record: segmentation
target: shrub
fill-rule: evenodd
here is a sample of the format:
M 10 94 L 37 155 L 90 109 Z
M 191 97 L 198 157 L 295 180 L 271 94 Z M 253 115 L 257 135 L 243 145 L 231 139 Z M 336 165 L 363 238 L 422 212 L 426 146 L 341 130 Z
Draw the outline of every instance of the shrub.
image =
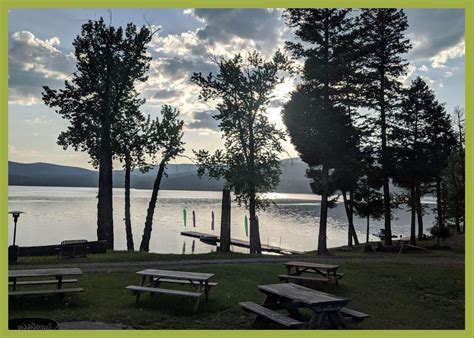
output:
M 438 247 L 439 245 L 440 238 L 443 238 L 443 240 L 451 235 L 449 228 L 444 226 L 443 227 L 437 226 L 435 226 L 430 229 L 430 233 L 437 238 L 437 243 Z

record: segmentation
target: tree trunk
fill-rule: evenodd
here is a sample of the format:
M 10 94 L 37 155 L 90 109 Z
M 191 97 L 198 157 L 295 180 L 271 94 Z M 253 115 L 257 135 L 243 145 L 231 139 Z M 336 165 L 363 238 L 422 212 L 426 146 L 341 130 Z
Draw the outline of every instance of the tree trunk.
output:
M 415 189 L 417 190 L 415 191 L 416 197 L 416 208 L 418 223 L 418 239 L 422 240 L 423 236 L 424 229 L 423 222 L 423 216 L 421 200 L 421 193 L 420 184 L 417 184 Z
M 436 179 L 436 187 L 437 207 L 437 214 L 438 226 L 442 227 L 443 226 L 444 226 L 443 212 L 442 207 L 442 200 L 441 183 L 441 179 L 442 178 L 438 177 Z
M 114 249 L 113 216 L 113 189 L 112 169 L 113 171 L 112 156 L 111 130 L 112 122 L 112 106 L 111 101 L 113 98 L 111 94 L 111 85 L 110 74 L 113 70 L 108 67 L 105 70 L 105 92 L 103 93 L 103 101 L 101 107 L 101 123 L 100 138 L 99 161 L 99 176 L 98 199 L 98 208 L 97 231 L 98 239 L 107 241 L 109 249 Z M 105 54 L 105 57 L 108 61 L 111 55 L 109 46 L 107 42 Z
M 352 237 L 356 246 L 360 244 L 358 239 L 357 234 L 355 230 L 353 219 L 354 219 L 354 204 L 352 203 L 354 200 L 354 192 L 352 188 L 349 192 L 350 201 L 351 201 L 349 208 L 350 214 L 350 218 L 349 227 Z
M 384 198 L 383 202 L 384 206 L 384 216 L 385 238 L 385 245 L 392 245 L 391 220 L 391 214 L 390 195 L 388 171 L 387 151 L 386 150 L 387 145 L 386 116 L 385 91 L 385 66 L 382 61 L 384 59 L 383 50 L 385 46 L 383 34 L 381 37 L 382 43 L 380 59 L 381 60 L 380 71 L 380 80 L 379 101 L 381 117 L 381 151 L 382 169 L 384 174 L 383 181 L 383 192 Z
M 253 193 L 250 196 L 249 206 L 250 220 L 250 253 L 261 253 L 261 245 L 259 233 L 259 225 L 256 219 L 256 202 L 255 191 L 256 190 L 252 189 Z
M 152 226 L 153 218 L 157 200 L 159 189 L 166 165 L 166 161 L 164 158 L 160 163 L 158 172 L 154 184 L 152 194 L 147 212 L 143 236 L 142 235 L 142 240 L 140 246 L 140 251 L 149 252 L 149 243 L 151 238 Z
M 320 223 L 318 241 L 318 255 L 328 255 L 329 253 L 327 247 L 327 235 L 326 237 L 327 229 L 327 212 L 328 206 L 327 208 L 328 194 L 328 168 L 326 165 L 322 165 L 322 186 L 323 190 L 321 198 Z
M 221 218 L 220 239 L 220 246 L 219 250 L 222 252 L 230 252 L 231 230 L 231 202 L 230 189 L 224 188 L 222 194 Z
M 411 217 L 411 223 L 410 244 L 412 245 L 416 245 L 416 199 L 415 186 L 413 183 L 410 188 L 410 197 Z
M 353 245 L 351 227 L 351 220 L 349 207 L 349 203 L 347 199 L 346 192 L 347 191 L 341 191 L 342 193 L 344 204 L 345 209 L 348 222 L 348 247 L 352 247 Z
M 354 215 L 352 202 L 353 198 L 353 193 L 352 189 L 349 193 L 350 197 L 350 203 L 347 198 L 346 193 L 346 191 L 341 191 L 342 193 L 345 208 L 346 214 L 348 221 L 348 246 L 352 248 L 353 244 L 358 245 L 360 244 L 354 227 L 353 220 L 353 213 Z
M 130 185 L 131 163 L 130 157 L 127 153 L 125 156 L 125 225 L 127 245 L 127 250 L 134 251 L 134 245 L 132 229 L 130 207 L 131 209 L 130 196 Z
M 99 168 L 98 204 L 97 234 L 98 240 L 106 240 L 108 244 L 108 248 L 113 250 L 114 246 L 113 219 L 113 212 L 112 169 L 112 150 L 110 134 L 111 125 L 110 112 L 104 114 L 101 129 L 101 138 Z
M 366 232 L 366 244 L 370 243 L 369 242 L 370 220 L 370 215 L 367 215 L 367 220 L 366 227 L 367 225 Z

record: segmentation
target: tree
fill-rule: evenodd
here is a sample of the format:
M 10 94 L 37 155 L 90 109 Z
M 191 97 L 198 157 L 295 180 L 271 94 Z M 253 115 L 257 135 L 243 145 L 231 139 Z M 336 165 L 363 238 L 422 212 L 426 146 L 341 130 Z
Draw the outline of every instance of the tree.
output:
M 402 101 L 401 108 L 394 113 L 394 118 L 397 122 L 392 131 L 392 144 L 388 151 L 392 160 L 391 169 L 391 174 L 395 183 L 409 190 L 410 194 L 408 201 L 411 211 L 411 232 L 410 241 L 412 245 L 416 245 L 416 221 L 417 211 L 420 207 L 420 184 L 429 182 L 430 178 L 430 167 L 427 154 L 429 140 L 426 132 L 429 121 L 429 115 L 433 113 L 433 108 L 438 104 L 432 91 L 423 79 L 417 77 L 406 91 Z
M 98 206 L 97 236 L 99 240 L 107 240 L 109 248 L 113 249 L 114 237 L 113 231 L 112 166 L 112 158 L 114 154 L 112 136 L 123 111 L 121 108 L 135 89 L 136 82 L 143 82 L 147 78 L 145 74 L 149 67 L 150 58 L 146 53 L 146 45 L 150 40 L 153 34 L 148 28 L 144 27 L 139 28 L 130 22 L 125 28 L 119 27 L 107 26 L 102 18 L 96 21 L 89 21 L 82 26 L 81 34 L 77 36 L 73 43 L 77 65 L 71 81 L 65 81 L 65 89 L 53 90 L 45 85 L 43 95 L 43 101 L 48 106 L 57 108 L 56 112 L 71 123 L 68 129 L 59 135 L 57 143 L 65 149 L 71 147 L 76 151 L 80 150 L 88 153 L 91 158 L 91 163 L 99 169 Z
M 455 107 L 454 112 L 454 126 L 457 142 L 449 157 L 447 167 L 443 170 L 442 179 L 446 185 L 446 192 L 444 200 L 445 212 L 446 216 L 453 219 L 458 233 L 463 232 L 465 223 L 465 150 L 464 111 L 459 107 Z M 461 231 L 461 222 L 463 222 L 463 228 Z
M 138 167 L 141 172 L 147 172 L 150 168 L 145 158 L 147 149 L 148 139 L 148 134 L 150 130 L 150 117 L 145 117 L 139 110 L 140 105 L 145 101 L 134 97 L 123 107 L 125 119 L 119 120 L 118 134 L 113 139 L 114 145 L 117 154 L 116 156 L 123 165 L 125 172 L 124 178 L 125 202 L 125 225 L 127 245 L 127 250 L 134 251 L 134 243 L 132 230 L 131 217 L 130 187 L 131 183 L 131 172 Z
M 437 245 L 439 248 L 440 244 L 440 240 L 442 237 L 443 241 L 447 238 L 451 236 L 451 235 L 450 231 L 448 227 L 440 226 L 435 226 L 430 229 L 430 233 L 437 238 Z
M 274 190 L 279 182 L 280 166 L 278 155 L 282 150 L 281 142 L 284 138 L 284 133 L 276 128 L 274 124 L 269 121 L 266 115 L 266 108 L 272 97 L 275 87 L 284 80 L 280 73 L 290 69 L 290 64 L 281 52 L 276 52 L 270 61 L 266 61 L 256 51 L 248 54 L 246 61 L 239 54 L 230 59 L 221 58 L 214 60 L 220 71 L 215 75 L 211 73 L 205 77 L 200 73 L 194 73 L 191 78 L 192 82 L 200 86 L 200 99 L 207 101 L 217 100 L 216 107 L 219 113 L 215 117 L 219 122 L 225 141 L 225 150 L 222 155 L 229 174 L 225 181 L 234 188 L 235 198 L 239 205 L 243 203 L 250 213 L 250 253 L 261 253 L 261 247 L 258 223 L 256 217 L 256 210 L 265 207 L 266 202 L 257 194 Z
M 184 122 L 178 119 L 179 113 L 177 109 L 167 105 L 163 105 L 161 111 L 161 122 L 158 118 L 151 122 L 149 137 L 149 141 L 147 145 L 147 153 L 153 157 L 152 162 L 157 163 L 159 160 L 159 166 L 156 178 L 154 182 L 152 193 L 147 211 L 147 213 L 142 240 L 140 246 L 140 251 L 149 252 L 149 244 L 151 237 L 153 218 L 161 182 L 162 178 L 165 173 L 166 166 L 170 160 L 174 159 L 184 151 L 182 139 L 183 135 L 182 131 Z
M 386 8 L 388 9 L 361 9 L 361 13 L 358 19 L 358 29 L 361 41 L 362 59 L 364 74 L 364 82 L 363 89 L 366 107 L 380 114 L 377 124 L 373 127 L 373 131 L 381 131 L 376 137 L 380 138 L 379 155 L 379 160 L 384 173 L 383 192 L 384 198 L 385 245 L 392 245 L 391 232 L 391 213 L 390 204 L 389 171 L 390 159 L 387 153 L 388 136 L 389 130 L 388 119 L 392 111 L 397 107 L 401 90 L 399 77 L 405 73 L 407 64 L 401 55 L 407 52 L 412 47 L 404 34 L 408 26 L 406 14 L 400 9 Z
M 435 184 L 437 203 L 437 223 L 440 227 L 444 227 L 443 206 L 442 202 L 444 198 L 442 193 L 443 177 L 442 173 L 448 165 L 449 158 L 456 146 L 456 137 L 452 128 L 452 122 L 450 117 L 445 110 L 444 105 L 440 104 L 437 101 L 433 106 L 427 118 L 427 125 L 425 130 L 427 137 L 427 154 L 428 160 L 427 165 L 430 169 L 430 174 Z
M 301 76 L 302 82 L 292 94 L 282 113 L 284 122 L 288 130 L 291 140 L 303 161 L 309 165 L 310 169 L 307 174 L 313 181 L 311 185 L 313 192 L 321 195 L 320 223 L 318 241 L 318 255 L 328 254 L 326 237 L 327 227 L 327 209 L 333 201 L 330 197 L 337 189 L 337 170 L 342 171 L 344 161 L 353 155 L 358 142 L 358 134 L 352 123 L 348 103 L 353 89 L 351 72 L 355 72 L 353 59 L 355 55 L 351 50 L 353 43 L 351 9 L 327 9 L 289 9 L 284 12 L 284 17 L 288 26 L 292 27 L 297 37 L 303 42 L 286 42 L 287 47 L 295 57 L 305 61 Z M 350 224 L 351 217 L 349 211 L 348 216 Z
M 366 218 L 366 244 L 370 243 L 369 242 L 370 228 L 370 218 L 376 219 L 378 220 L 382 218 L 383 214 L 383 195 L 371 186 L 371 180 L 369 176 L 363 176 L 359 181 L 358 187 L 354 194 L 354 209 L 356 214 L 363 218 Z

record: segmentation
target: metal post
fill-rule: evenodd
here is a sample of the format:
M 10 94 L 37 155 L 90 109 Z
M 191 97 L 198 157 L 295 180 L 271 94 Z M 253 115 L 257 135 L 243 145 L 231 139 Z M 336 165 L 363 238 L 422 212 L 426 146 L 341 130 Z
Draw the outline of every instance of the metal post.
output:
M 16 234 L 17 224 L 18 216 L 20 215 L 16 214 L 13 216 L 14 220 L 14 231 L 13 246 L 15 246 L 16 242 Z

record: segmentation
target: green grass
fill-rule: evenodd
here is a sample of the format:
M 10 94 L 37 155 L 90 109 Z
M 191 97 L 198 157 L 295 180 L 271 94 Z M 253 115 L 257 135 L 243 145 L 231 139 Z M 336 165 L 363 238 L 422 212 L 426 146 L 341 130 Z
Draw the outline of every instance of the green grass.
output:
M 257 284 L 278 283 L 277 275 L 286 272 L 282 263 L 270 264 L 242 264 L 222 265 L 194 268 L 186 268 L 187 271 L 208 272 L 216 273 L 213 280 L 220 284 L 211 290 L 209 303 L 202 303 L 196 314 L 192 314 L 192 304 L 185 298 L 143 295 L 138 308 L 134 304 L 135 299 L 125 286 L 138 283 L 139 277 L 132 273 L 87 273 L 81 277 L 79 285 L 85 289 L 83 294 L 68 295 L 63 299 L 52 297 L 46 301 L 40 297 L 21 298 L 10 302 L 9 312 L 10 318 L 29 316 L 40 316 L 62 321 L 91 320 L 125 324 L 138 328 L 169 329 L 250 329 L 253 317 L 243 312 L 238 306 L 238 302 L 248 300 L 260 303 L 264 300 L 264 295 L 257 290 Z M 359 328 L 368 329 L 464 329 L 464 268 L 458 267 L 388 263 L 342 263 L 340 270 L 346 274 L 338 287 L 331 287 L 327 292 L 350 298 L 349 308 L 368 313 L 373 316 L 362 323 Z

